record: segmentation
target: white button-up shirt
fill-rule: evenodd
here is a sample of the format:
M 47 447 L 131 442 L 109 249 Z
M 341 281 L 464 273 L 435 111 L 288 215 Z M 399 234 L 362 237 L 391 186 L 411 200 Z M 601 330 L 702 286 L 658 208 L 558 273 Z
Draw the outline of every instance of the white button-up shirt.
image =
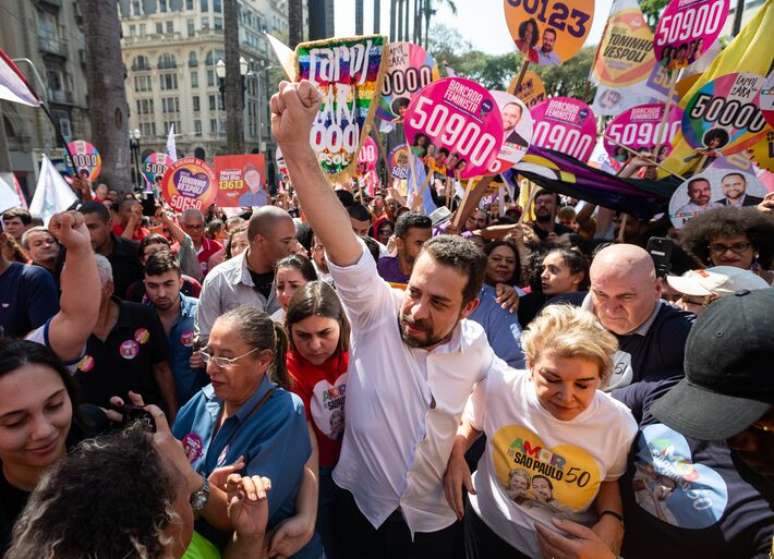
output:
M 328 262 L 336 287 L 352 325 L 345 414 L 346 419 L 342 450 L 333 478 L 337 485 L 351 492 L 361 512 L 377 528 L 399 507 L 411 532 L 435 532 L 450 526 L 457 518 L 445 499 L 442 480 L 463 410 L 475 383 L 484 378 L 495 359 L 482 327 L 473 321 L 463 320 L 455 327 L 450 341 L 430 351 L 407 346 L 402 340 L 398 323 L 398 314 L 404 296 L 403 292 L 392 288 L 380 278 L 371 254 L 365 251 L 357 263 L 345 269 Z

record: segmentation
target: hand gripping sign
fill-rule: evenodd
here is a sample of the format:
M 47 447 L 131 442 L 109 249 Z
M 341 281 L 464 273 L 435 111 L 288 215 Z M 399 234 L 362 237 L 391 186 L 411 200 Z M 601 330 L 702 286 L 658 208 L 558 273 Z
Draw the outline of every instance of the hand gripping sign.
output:
M 594 12 L 594 0 L 504 0 L 504 9 L 508 28 L 517 48 L 529 62 L 541 65 L 557 65 L 573 57 L 581 48 L 591 28 Z
M 85 172 L 89 181 L 95 181 L 99 176 L 101 171 L 102 165 L 100 153 L 95 146 L 88 142 L 81 140 L 77 140 L 68 143 L 67 146 L 72 156 L 73 161 L 76 165 L 75 174 L 81 177 Z
M 214 173 L 205 162 L 194 157 L 187 157 L 178 160 L 168 167 L 162 180 L 162 196 L 172 209 L 178 212 L 191 208 L 197 209 L 203 212 L 214 202 L 217 194 L 217 185 Z
M 587 104 L 577 99 L 566 97 L 555 97 L 542 102 L 531 109 L 531 113 L 534 123 L 532 145 L 539 147 L 555 150 L 585 162 L 589 159 L 596 143 L 596 120 L 593 112 Z
M 662 161 L 670 152 L 672 148 L 671 142 L 680 129 L 683 110 L 676 106 L 672 106 L 666 120 L 663 115 L 667 107 L 662 102 L 636 106 L 623 112 L 610 121 L 605 130 L 604 147 L 610 158 L 612 165 L 616 168 L 620 168 L 623 162 L 630 158 L 630 153 L 621 146 L 625 146 L 635 151 L 646 151 L 651 153 L 657 161 Z M 653 153 L 657 148 L 659 153 Z
M 334 176 L 349 173 L 356 164 L 357 155 L 368 127 L 373 118 L 380 94 L 386 37 L 377 35 L 340 39 L 341 38 L 303 43 L 296 48 L 297 62 L 297 80 L 308 79 L 316 85 L 322 94 L 322 102 L 310 134 L 310 141 L 322 168 L 326 173 Z
M 658 20 L 653 44 L 656 57 L 666 68 L 673 70 L 688 66 L 697 60 L 713 43 L 721 33 L 729 11 L 729 0 L 671 0 Z
M 764 78 L 755 74 L 735 73 L 722 76 L 706 84 L 694 94 L 685 108 L 682 120 L 682 131 L 686 140 L 692 147 L 730 155 L 751 147 L 763 138 L 767 130 L 767 122 L 759 107 L 760 93 Z
M 463 78 L 451 77 L 431 84 L 414 95 L 405 117 L 404 130 L 409 146 L 428 149 L 433 146 L 436 154 L 444 154 L 446 162 L 454 161 L 453 173 L 457 178 L 464 179 L 489 174 L 488 170 L 497 157 L 503 142 L 503 122 L 495 101 L 491 94 L 479 84 Z
M 401 121 L 409 104 L 411 96 L 419 90 L 440 78 L 438 68 L 432 56 L 425 51 L 421 46 L 407 42 L 392 43 L 388 46 L 387 61 L 387 67 L 382 85 L 377 115 L 379 119 L 389 122 Z

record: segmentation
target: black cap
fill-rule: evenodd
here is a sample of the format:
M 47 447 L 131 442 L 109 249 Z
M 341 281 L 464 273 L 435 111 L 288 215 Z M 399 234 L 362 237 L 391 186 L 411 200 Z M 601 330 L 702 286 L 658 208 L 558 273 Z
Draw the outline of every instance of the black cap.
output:
M 686 377 L 652 406 L 651 412 L 658 420 L 687 436 L 702 440 L 724 440 L 743 431 L 765 414 L 774 403 L 774 288 L 751 291 L 741 291 L 712 303 L 694 325 L 687 339 L 684 366 Z

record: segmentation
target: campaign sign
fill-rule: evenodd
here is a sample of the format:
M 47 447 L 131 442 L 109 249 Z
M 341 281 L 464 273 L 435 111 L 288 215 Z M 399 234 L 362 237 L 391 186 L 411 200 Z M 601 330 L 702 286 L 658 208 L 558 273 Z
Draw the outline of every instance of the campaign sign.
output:
M 490 91 L 500 111 L 503 123 L 503 143 L 497 158 L 490 168 L 490 174 L 498 174 L 510 168 L 523 158 L 527 151 L 532 137 L 533 125 L 531 114 L 522 100 L 508 93 L 500 91 Z
M 371 171 L 376 169 L 379 156 L 379 150 L 377 142 L 370 136 L 368 136 L 363 143 L 363 144 L 358 155 L 358 167 L 366 171 Z
M 102 166 L 101 157 L 95 146 L 88 142 L 81 140 L 77 140 L 68 143 L 67 146 L 72 156 L 73 161 L 76 167 L 75 174 L 80 176 L 86 173 L 89 181 L 95 181 L 100 174 Z
M 769 74 L 760 92 L 760 108 L 765 118 L 770 125 L 774 127 L 774 69 Z
M 409 174 L 409 150 L 407 144 L 401 144 L 392 149 L 389 154 L 388 158 L 391 175 L 394 178 L 404 180 L 408 178 Z
M 771 130 L 766 133 L 762 139 L 752 146 L 751 150 L 751 155 L 754 162 L 761 168 L 774 173 L 774 130 Z
M 614 167 L 618 168 L 630 158 L 630 152 L 621 147 L 622 145 L 636 151 L 644 151 L 653 154 L 657 161 L 661 161 L 667 157 L 673 148 L 671 143 L 681 126 L 682 110 L 677 106 L 672 107 L 666 119 L 664 117 L 666 106 L 662 103 L 654 103 L 636 106 L 620 114 L 609 122 L 605 131 L 604 146 Z M 654 153 L 657 146 L 659 151 Z
M 214 158 L 216 180 L 218 185 L 215 203 L 221 207 L 257 207 L 265 205 L 270 201 L 265 184 L 265 162 L 263 154 L 252 154 L 248 155 L 234 155 L 218 156 Z
M 654 48 L 656 58 L 667 68 L 671 70 L 687 67 L 698 59 L 713 43 L 722 31 L 729 12 L 729 0 L 671 0 L 659 18 L 655 31 Z
M 302 43 L 297 48 L 298 80 L 306 79 L 316 84 L 322 95 L 322 102 L 310 134 L 310 141 L 324 172 L 333 176 L 349 172 L 355 165 L 365 130 L 372 120 L 380 94 L 386 37 L 378 35 L 373 35 L 346 39 L 335 39 Z
M 440 78 L 439 70 L 432 56 L 425 51 L 421 46 L 407 42 L 399 42 L 388 45 L 387 66 L 382 84 L 381 95 L 376 115 L 379 119 L 390 122 L 401 121 L 409 104 L 411 95 Z
M 574 56 L 581 48 L 591 28 L 594 14 L 594 0 L 504 0 L 504 8 L 507 25 L 516 47 L 529 62 L 543 66 L 558 65 Z
M 433 145 L 438 153 L 448 152 L 447 161 L 456 160 L 454 169 L 450 169 L 458 178 L 465 179 L 488 174 L 488 169 L 497 157 L 502 145 L 503 125 L 502 118 L 492 95 L 479 84 L 463 78 L 451 77 L 433 83 L 414 95 L 405 118 L 404 131 L 409 146 L 420 146 Z
M 606 31 L 599 46 L 592 70 L 593 75 L 600 84 L 609 87 L 626 87 L 642 81 L 649 75 L 655 63 L 653 52 L 653 36 L 638 6 L 615 12 L 608 21 Z
M 752 172 L 748 170 L 740 169 L 721 158 L 713 163 L 710 167 L 701 173 L 693 176 L 678 187 L 670 200 L 669 209 L 670 218 L 675 228 L 682 228 L 687 222 L 707 210 L 727 206 L 741 206 L 745 207 L 754 206 L 761 202 L 767 191 Z
M 217 192 L 215 175 L 211 168 L 204 161 L 191 156 L 180 159 L 168 166 L 162 180 L 162 196 L 173 210 L 180 212 L 190 208 L 198 209 L 203 212 L 215 201 Z
M 532 145 L 561 152 L 584 162 L 589 159 L 596 143 L 596 121 L 594 113 L 587 104 L 577 99 L 566 97 L 555 97 L 542 102 L 531 109 L 531 113 L 534 123 Z
M 278 180 L 286 183 L 289 182 L 289 173 L 285 159 L 279 146 L 275 149 L 275 161 L 277 168 Z
M 521 99 L 529 109 L 546 99 L 546 91 L 543 81 L 537 73 L 529 69 L 525 73 L 520 86 L 517 89 L 518 74 L 514 77 L 509 85 L 507 92 Z
M 143 162 L 142 171 L 144 177 L 148 185 L 156 185 L 156 181 L 162 179 L 168 166 L 172 164 L 174 161 L 168 154 L 161 152 L 153 152 L 146 157 Z
M 682 132 L 687 142 L 694 148 L 716 150 L 728 155 L 744 150 L 758 142 L 763 136 L 767 123 L 759 107 L 760 91 L 764 78 L 755 74 L 743 73 L 735 73 L 722 76 L 706 84 L 695 93 L 685 108 L 682 120 Z

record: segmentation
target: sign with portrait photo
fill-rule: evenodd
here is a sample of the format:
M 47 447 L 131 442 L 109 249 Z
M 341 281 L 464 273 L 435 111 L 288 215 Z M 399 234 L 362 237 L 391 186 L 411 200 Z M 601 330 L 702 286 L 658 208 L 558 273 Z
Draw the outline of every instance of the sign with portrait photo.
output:
M 660 16 L 656 27 L 653 46 L 656 58 L 670 71 L 686 67 L 694 63 L 714 42 L 722 31 L 729 12 L 729 0 L 671 0 Z
M 674 104 L 665 119 L 666 104 L 660 103 L 653 103 L 634 107 L 620 114 L 610 121 L 605 130 L 604 145 L 613 166 L 617 169 L 623 166 L 631 157 L 631 153 L 621 146 L 625 146 L 638 152 L 648 152 L 659 162 L 666 158 L 671 151 L 673 139 L 680 129 L 683 110 Z
M 215 202 L 216 196 L 218 190 L 214 172 L 204 161 L 193 157 L 186 157 L 175 161 L 172 165 L 168 166 L 162 180 L 161 190 L 162 196 L 172 209 L 178 212 L 193 208 L 205 212 L 208 207 Z
M 214 160 L 216 180 L 218 186 L 217 191 L 216 204 L 221 207 L 258 207 L 266 205 L 271 201 L 265 185 L 265 162 L 263 154 L 251 154 L 249 155 L 234 155 L 216 156 Z
M 596 119 L 594 113 L 587 104 L 577 99 L 566 97 L 555 97 L 542 102 L 531 109 L 531 113 L 534 123 L 532 145 L 557 151 L 584 162 L 588 161 L 593 151 L 596 141 Z
M 735 73 L 722 76 L 706 84 L 697 91 L 685 107 L 682 122 L 682 133 L 689 145 L 705 152 L 701 155 L 716 156 L 717 152 L 727 155 L 739 152 L 757 143 L 765 135 L 767 122 L 759 107 L 761 87 L 764 81 L 764 77 L 747 73 Z
M 310 134 L 310 142 L 325 173 L 335 177 L 353 171 L 361 143 L 374 116 L 381 92 L 387 38 L 380 35 L 370 35 L 351 38 L 339 38 L 301 43 L 296 48 L 298 80 L 306 79 L 316 84 L 322 95 L 322 102 Z
M 439 70 L 432 56 L 419 45 L 408 42 L 398 42 L 389 44 L 387 51 L 387 65 L 382 85 L 377 115 L 380 120 L 397 123 L 402 121 L 409 104 L 411 96 L 419 90 L 440 78 Z
M 100 153 L 94 145 L 86 141 L 80 140 L 68 142 L 67 146 L 72 156 L 73 161 L 76 166 L 75 173 L 78 176 L 85 176 L 90 181 L 94 181 L 100 176 L 102 165 Z M 69 159 L 67 161 L 69 165 Z
M 543 66 L 559 65 L 571 58 L 581 49 L 592 26 L 594 13 L 594 0 L 504 0 L 504 12 L 509 31 L 518 51 L 522 53 L 525 61 Z
M 503 121 L 492 94 L 477 83 L 463 78 L 451 77 L 435 82 L 416 93 L 413 97 L 404 121 L 404 131 L 408 145 L 421 157 L 432 155 L 437 158 L 443 157 L 448 176 L 463 179 L 486 175 L 490 166 L 496 160 L 503 142 Z
M 531 114 L 522 100 L 508 93 L 500 91 L 490 91 L 500 111 L 503 123 L 503 143 L 497 158 L 489 170 L 491 174 L 498 174 L 510 168 L 521 160 L 527 152 L 532 137 L 533 125 Z
M 741 170 L 723 159 L 718 159 L 709 168 L 687 180 L 678 187 L 670 200 L 669 207 L 669 216 L 675 228 L 681 228 L 689 221 L 698 215 L 710 209 L 728 206 L 745 207 L 754 206 L 761 202 L 767 191 L 752 172 L 750 168 Z
M 397 179 L 404 180 L 408 178 L 409 172 L 409 149 L 406 144 L 402 144 L 393 148 L 389 153 L 388 160 L 391 176 Z
M 158 186 L 164 175 L 168 166 L 175 162 L 168 154 L 161 152 L 153 152 L 144 159 L 142 168 L 142 172 L 148 186 Z

